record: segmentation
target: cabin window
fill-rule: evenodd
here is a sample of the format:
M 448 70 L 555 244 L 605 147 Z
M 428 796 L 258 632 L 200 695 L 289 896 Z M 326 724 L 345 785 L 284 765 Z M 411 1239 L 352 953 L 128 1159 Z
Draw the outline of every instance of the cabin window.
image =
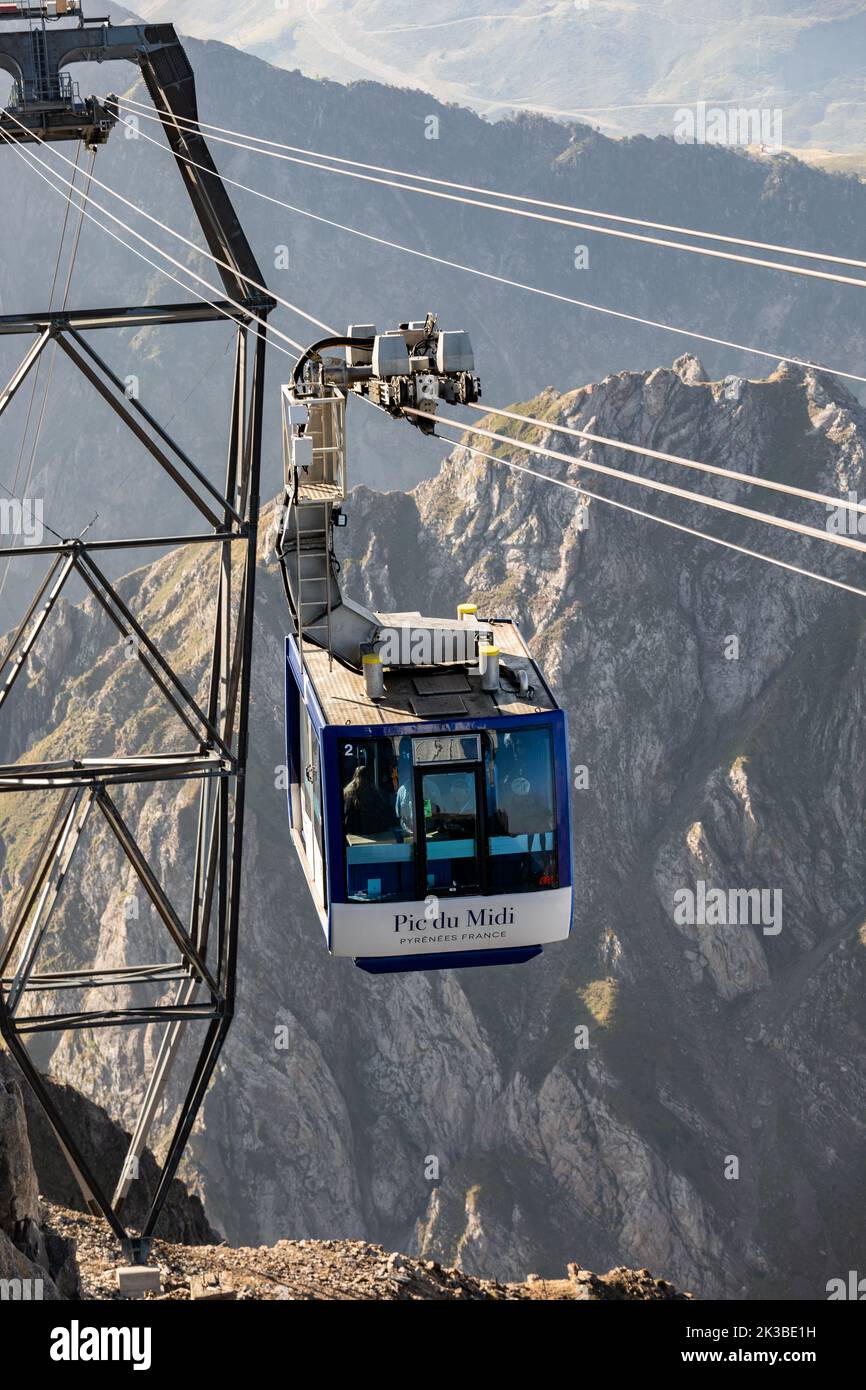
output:
M 559 887 L 552 736 L 549 727 L 533 727 L 468 733 L 346 739 L 339 745 L 348 900 L 353 902 L 420 901 L 431 895 L 509 894 Z
M 345 740 L 341 743 L 341 779 L 343 790 L 343 820 L 347 868 L 347 888 L 349 901 L 414 900 L 415 894 L 414 804 L 410 739 L 380 737 L 375 739 Z
M 536 728 L 490 732 L 486 738 L 485 779 L 487 791 L 487 808 L 489 892 L 496 893 L 557 888 L 558 882 L 552 740 L 548 728 Z
M 439 892 L 466 893 L 477 891 L 480 885 L 478 842 L 478 794 L 475 768 L 471 765 L 451 770 L 434 770 L 420 774 L 421 793 L 424 807 L 424 861 L 426 869 L 426 892 L 434 895 Z

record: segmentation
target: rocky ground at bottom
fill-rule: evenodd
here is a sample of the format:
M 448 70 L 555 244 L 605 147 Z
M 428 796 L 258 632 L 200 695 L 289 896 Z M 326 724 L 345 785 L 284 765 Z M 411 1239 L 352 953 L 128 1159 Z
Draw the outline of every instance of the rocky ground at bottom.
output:
M 143 1297 L 171 1300 L 219 1299 L 231 1300 L 446 1301 L 539 1300 L 543 1301 L 680 1300 L 691 1297 L 644 1270 L 615 1269 L 602 1276 L 570 1264 L 560 1279 L 550 1280 L 529 1274 L 523 1283 L 503 1283 L 474 1277 L 436 1262 L 388 1252 L 380 1246 L 359 1241 L 282 1240 L 271 1246 L 232 1248 L 226 1245 L 185 1246 L 155 1239 L 150 1262 L 160 1269 L 162 1290 Z M 116 1268 L 123 1263 L 117 1242 L 100 1219 L 44 1202 L 44 1228 L 75 1242 L 83 1299 L 98 1300 L 123 1298 L 117 1287 Z

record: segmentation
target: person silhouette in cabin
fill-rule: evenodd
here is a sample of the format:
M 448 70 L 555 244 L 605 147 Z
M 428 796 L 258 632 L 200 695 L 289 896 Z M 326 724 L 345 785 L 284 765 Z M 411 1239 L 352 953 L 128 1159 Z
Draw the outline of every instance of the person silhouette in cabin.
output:
M 350 781 L 344 789 L 344 808 L 346 833 L 367 837 L 371 837 L 393 829 L 395 822 L 394 812 L 387 799 L 376 784 L 372 767 L 365 763 L 359 763 Z

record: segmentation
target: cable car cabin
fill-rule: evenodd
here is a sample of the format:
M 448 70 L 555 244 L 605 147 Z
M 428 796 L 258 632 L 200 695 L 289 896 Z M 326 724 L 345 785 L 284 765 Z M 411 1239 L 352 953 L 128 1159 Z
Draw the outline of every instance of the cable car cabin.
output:
M 332 955 L 353 957 L 357 966 L 374 973 L 523 962 L 540 953 L 544 944 L 565 939 L 570 931 L 572 896 L 566 722 L 513 622 L 488 622 L 500 654 L 497 688 L 484 690 L 477 663 L 386 670 L 381 698 L 370 698 L 364 676 L 310 642 L 287 637 L 287 755 L 291 831 Z

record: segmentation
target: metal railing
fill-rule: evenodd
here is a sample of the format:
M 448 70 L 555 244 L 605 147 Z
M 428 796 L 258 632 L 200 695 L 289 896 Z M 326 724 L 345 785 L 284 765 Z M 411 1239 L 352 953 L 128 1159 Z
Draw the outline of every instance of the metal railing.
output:
M 22 112 L 39 105 L 57 104 L 83 111 L 86 106 L 81 97 L 79 85 L 67 74 L 59 74 L 55 78 L 47 80 L 37 79 L 15 82 L 12 87 L 6 109 L 15 112 Z

